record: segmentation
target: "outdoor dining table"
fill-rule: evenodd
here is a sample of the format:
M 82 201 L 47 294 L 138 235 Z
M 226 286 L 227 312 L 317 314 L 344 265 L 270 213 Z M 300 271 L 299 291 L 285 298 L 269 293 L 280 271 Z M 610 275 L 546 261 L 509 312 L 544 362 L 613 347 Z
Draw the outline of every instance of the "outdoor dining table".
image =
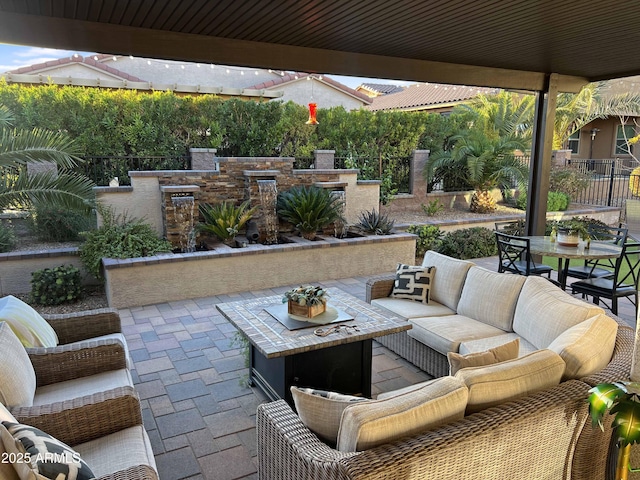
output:
M 590 260 L 618 258 L 622 252 L 622 247 L 611 243 L 594 241 L 592 240 L 589 247 L 586 246 L 586 242 L 580 241 L 578 246 L 565 246 L 561 245 L 556 241 L 552 241 L 550 236 L 528 236 L 530 243 L 530 253 L 533 255 L 545 256 L 558 258 L 558 282 L 563 290 L 566 289 L 567 273 L 569 266 L 569 261 L 573 259 Z

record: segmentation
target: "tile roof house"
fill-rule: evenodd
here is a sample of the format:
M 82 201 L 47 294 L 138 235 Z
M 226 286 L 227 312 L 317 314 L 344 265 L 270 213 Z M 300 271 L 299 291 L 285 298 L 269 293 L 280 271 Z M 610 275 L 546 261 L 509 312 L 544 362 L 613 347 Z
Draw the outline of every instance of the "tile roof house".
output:
M 403 90 L 403 86 L 388 84 L 364 83 L 355 88 L 356 90 L 361 92 L 372 98 L 375 97 L 399 92 Z
M 424 84 L 420 83 L 406 87 L 399 92 L 375 97 L 372 104 L 367 108 L 372 111 L 391 110 L 420 111 L 430 111 L 436 113 L 450 112 L 455 106 L 471 99 L 480 94 L 496 94 L 500 89 L 492 88 L 461 86 L 431 83 Z
M 76 55 L 12 70 L 1 75 L 8 83 L 73 85 L 103 88 L 123 88 L 127 89 L 172 91 L 178 94 L 216 94 L 224 98 L 235 98 L 291 101 L 304 105 L 314 100 L 321 109 L 342 105 L 348 110 L 359 108 L 372 102 L 369 97 L 325 76 L 290 73 L 276 70 L 161 60 L 129 56 L 98 54 L 84 57 Z

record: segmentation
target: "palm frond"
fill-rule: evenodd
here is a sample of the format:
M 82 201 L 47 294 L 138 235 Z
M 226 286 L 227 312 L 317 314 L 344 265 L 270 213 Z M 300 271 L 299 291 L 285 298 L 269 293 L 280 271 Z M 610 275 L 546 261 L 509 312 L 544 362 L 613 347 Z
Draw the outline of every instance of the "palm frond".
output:
M 68 169 L 84 161 L 76 155 L 80 152 L 75 147 L 73 141 L 61 133 L 37 129 L 30 131 L 3 129 L 0 132 L 0 167 L 23 165 L 29 162 L 42 162 L 47 161 L 54 162 L 57 166 Z

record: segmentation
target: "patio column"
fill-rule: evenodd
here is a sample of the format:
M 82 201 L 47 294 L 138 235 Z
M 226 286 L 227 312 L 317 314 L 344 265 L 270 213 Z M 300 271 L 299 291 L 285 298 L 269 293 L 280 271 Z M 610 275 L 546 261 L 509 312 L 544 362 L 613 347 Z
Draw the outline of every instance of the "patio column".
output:
M 543 235 L 546 223 L 547 198 L 549 189 L 555 116 L 558 88 L 558 74 L 550 74 L 547 79 L 545 89 L 536 93 L 536 97 L 530 169 L 526 216 L 526 235 Z

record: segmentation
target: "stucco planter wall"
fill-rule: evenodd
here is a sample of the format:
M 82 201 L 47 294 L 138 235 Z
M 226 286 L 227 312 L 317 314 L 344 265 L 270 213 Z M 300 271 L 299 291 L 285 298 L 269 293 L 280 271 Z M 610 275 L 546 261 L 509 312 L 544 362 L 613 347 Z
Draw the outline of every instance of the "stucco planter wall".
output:
M 168 255 L 121 260 L 103 259 L 108 301 L 111 307 L 122 308 L 255 290 L 261 290 L 286 285 L 385 273 L 395 270 L 398 262 L 413 264 L 415 256 L 415 235 L 399 233 L 394 235 L 343 239 L 323 236 L 324 241 L 308 241 L 298 237 L 294 243 L 273 246 L 251 245 L 244 248 L 233 248 L 222 246 L 213 251 Z

